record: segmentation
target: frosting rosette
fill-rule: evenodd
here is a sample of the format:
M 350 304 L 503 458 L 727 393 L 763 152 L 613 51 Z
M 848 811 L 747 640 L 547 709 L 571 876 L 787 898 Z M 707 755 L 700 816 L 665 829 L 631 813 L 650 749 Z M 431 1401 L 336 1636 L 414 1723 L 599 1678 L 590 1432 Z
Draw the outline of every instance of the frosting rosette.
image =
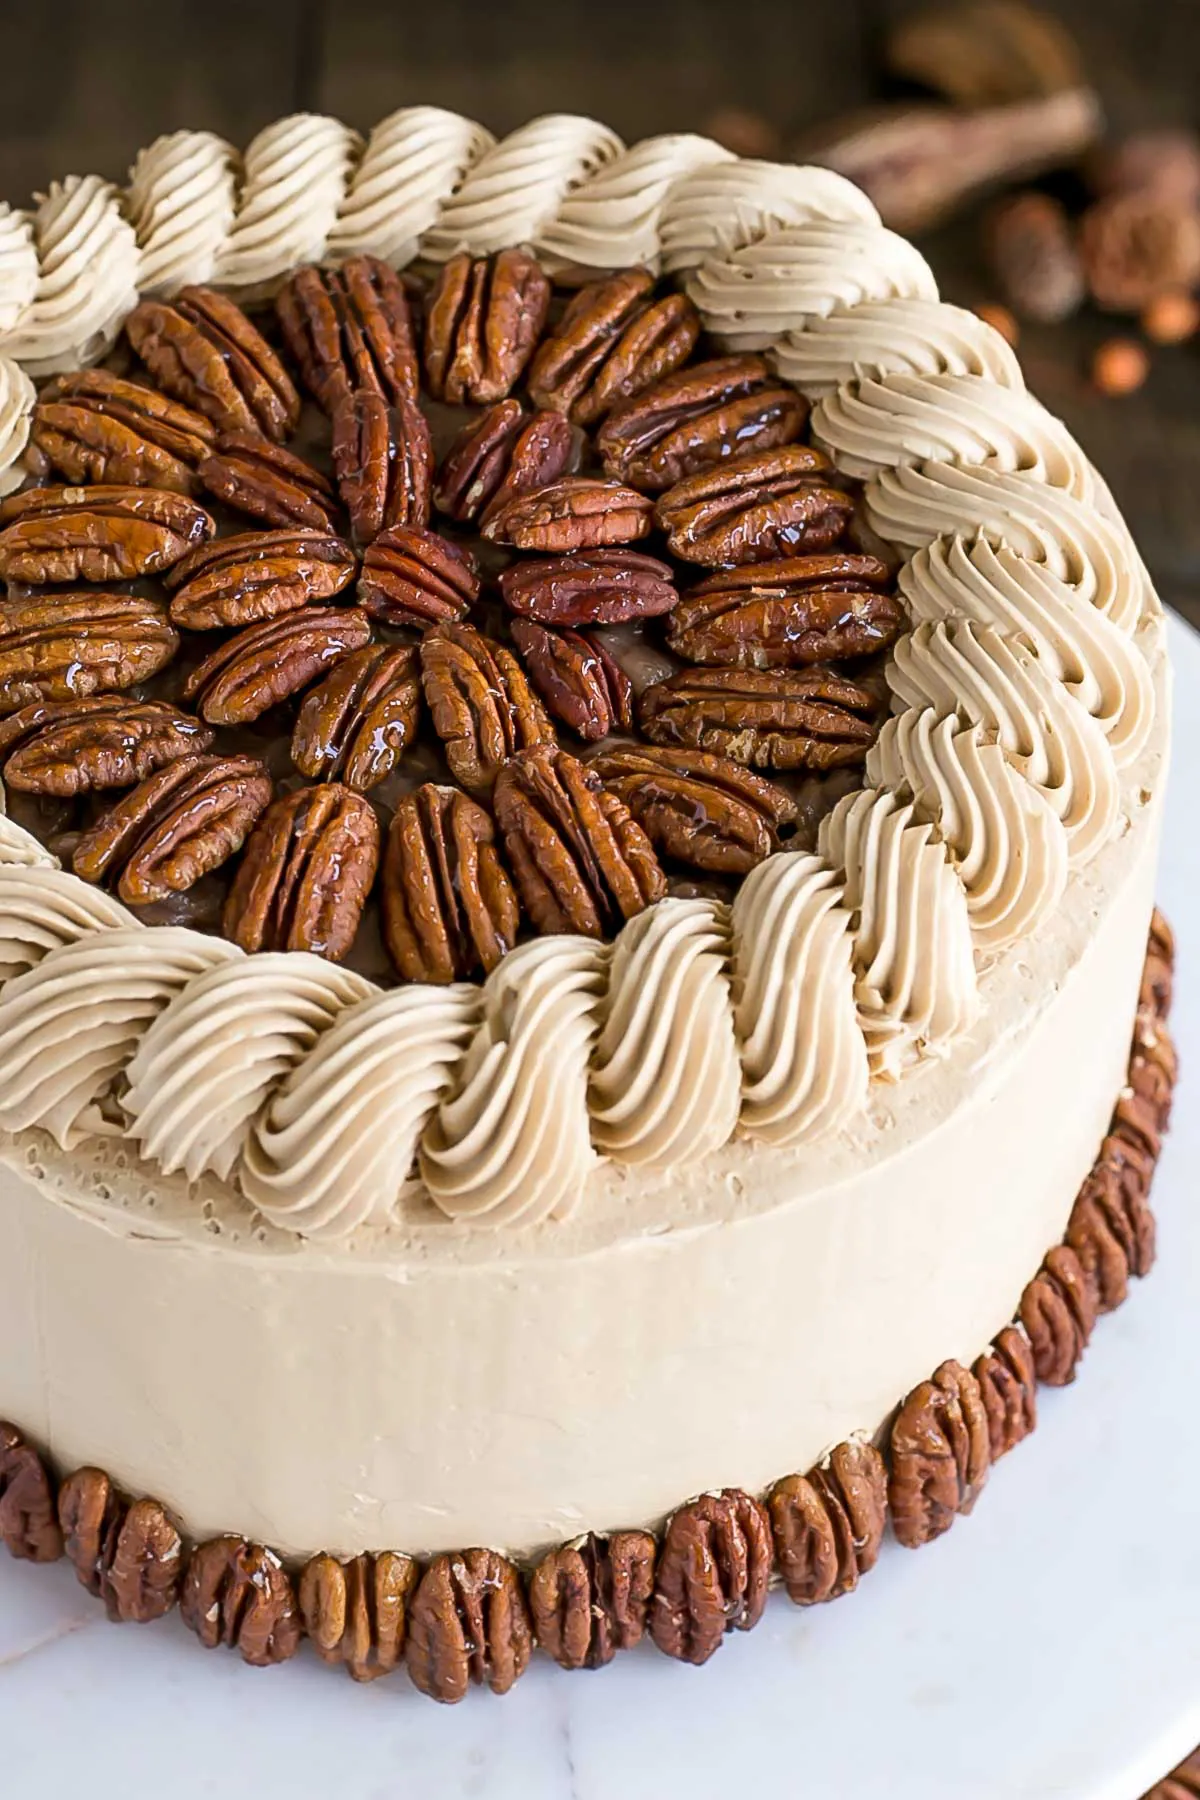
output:
M 183 130 L 161 136 L 139 153 L 131 169 L 126 201 L 139 249 L 137 286 L 142 293 L 169 297 L 188 284 L 206 284 L 212 278 L 219 255 L 235 219 L 240 160 L 233 147 L 213 132 Z
M 731 153 L 707 137 L 677 132 L 644 139 L 622 152 L 567 194 L 555 216 L 544 226 L 533 248 L 551 272 L 612 270 L 640 265 L 657 272 L 661 263 L 661 214 L 671 189 L 692 171 L 735 161 Z
M 39 281 L 38 257 L 31 218 L 27 212 L 13 208 L 8 202 L 0 202 L 0 336 L 12 331 L 34 301 Z
M 3 859 L 0 852 L 0 983 L 36 966 L 51 950 L 100 930 L 135 927 L 139 921 L 118 901 L 54 866 L 48 858 Z
M 297 265 L 321 260 L 362 144 L 359 134 L 330 116 L 297 112 L 273 123 L 258 134 L 245 151 L 244 181 L 234 223 L 216 259 L 212 277 L 216 283 L 259 297 L 271 293 Z
M 9 357 L 0 355 L 0 497 L 11 492 L 20 485 L 27 472 L 21 462 L 29 438 L 31 417 L 36 398 L 36 391 L 32 381 L 23 369 Z
M 58 868 L 58 859 L 31 833 L 6 814 L 3 792 L 0 788 L 0 868 L 11 866 Z
M 879 378 L 895 373 L 918 375 L 973 375 L 1021 392 L 1026 384 L 1015 353 L 998 331 L 975 314 L 944 301 L 895 297 L 884 300 L 865 300 L 851 306 L 838 305 L 826 314 L 811 314 L 772 346 L 768 356 L 779 374 L 812 400 L 819 400 L 855 375 Z
M 0 345 L 1 350 L 36 376 L 70 370 L 95 362 L 108 350 L 137 298 L 138 252 L 134 230 L 123 215 L 115 186 L 93 174 L 52 183 L 46 195 L 41 197 L 32 221 L 40 271 L 34 299 Z
M 474 121 L 440 107 L 420 105 L 398 109 L 374 127 L 344 195 L 326 244 L 326 256 L 337 261 L 367 252 L 401 269 L 416 257 L 421 238 L 433 228 L 469 170 L 496 142 L 491 132 Z
M 815 220 L 847 220 L 875 226 L 880 222 L 876 208 L 862 190 L 835 172 L 818 167 L 730 157 L 706 164 L 672 185 L 662 206 L 659 225 L 662 267 L 671 274 L 692 269 L 712 256 L 724 256 L 779 227 L 802 225 Z

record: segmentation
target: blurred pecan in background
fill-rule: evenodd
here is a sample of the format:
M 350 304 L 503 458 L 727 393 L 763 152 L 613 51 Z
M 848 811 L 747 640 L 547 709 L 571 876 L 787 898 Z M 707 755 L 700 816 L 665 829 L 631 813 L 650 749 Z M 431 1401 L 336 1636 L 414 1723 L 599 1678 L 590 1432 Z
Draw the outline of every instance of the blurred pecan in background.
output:
M 337 536 L 306 530 L 240 533 L 219 539 L 190 553 L 166 576 L 165 587 L 174 591 L 169 612 L 176 623 L 193 631 L 243 626 L 290 612 L 312 602 L 329 599 L 345 589 L 353 579 L 358 565 L 349 547 Z
M 251 626 L 228 639 L 189 674 L 182 697 L 196 704 L 203 717 L 213 724 L 232 725 L 252 722 L 273 706 L 299 692 L 348 652 L 363 647 L 370 639 L 370 623 L 361 610 L 307 607 L 288 615 Z
M 171 301 L 144 299 L 126 318 L 125 331 L 131 345 L 165 392 L 208 417 L 224 432 L 261 432 L 276 442 L 283 442 L 295 429 L 300 413 L 300 398 L 281 361 L 246 315 L 233 301 L 208 287 L 183 288 Z
M 647 535 L 653 524 L 653 504 L 647 497 L 619 483 L 573 474 L 527 492 L 518 492 L 502 503 L 493 500 L 481 526 L 482 535 L 490 541 L 509 544 L 521 550 L 560 554 L 594 547 L 630 543 Z
M 990 259 L 1005 296 L 1020 316 L 1047 324 L 1069 317 L 1081 305 L 1086 289 L 1084 271 L 1071 221 L 1061 203 L 1050 196 L 1031 191 L 999 201 L 988 216 L 986 236 Z
M 286 343 L 299 368 L 306 387 L 329 414 L 353 389 L 370 389 L 391 404 L 401 398 L 416 401 L 419 375 L 414 328 L 407 292 L 400 276 L 385 262 L 366 254 L 350 258 L 337 269 L 324 270 L 310 264 L 295 271 L 276 299 L 276 312 Z
M 495 827 L 489 812 L 457 788 L 428 783 L 398 801 L 387 839 L 381 886 L 383 937 L 395 966 L 406 980 L 445 983 L 489 972 L 515 944 L 519 915 L 517 897 L 495 846 Z
M 209 492 L 236 510 L 277 527 L 297 526 L 326 531 L 337 529 L 338 508 L 333 488 L 328 479 L 300 458 L 256 434 L 233 433 L 220 436 L 215 451 L 199 466 L 199 480 Z
M 452 774 L 471 794 L 486 794 L 503 764 L 518 750 L 555 742 L 552 725 L 513 653 L 465 624 L 448 624 L 427 632 L 419 646 L 424 692 L 434 729 L 442 741 Z
M 179 647 L 179 637 L 162 609 L 152 600 L 129 594 L 84 590 L 0 601 L 0 714 L 13 713 L 37 701 L 62 702 L 80 700 L 99 693 L 125 690 L 151 678 L 170 662 Z
M 760 1502 L 739 1489 L 726 1489 L 719 1493 L 707 1493 L 677 1511 L 669 1521 L 660 1550 L 655 1591 L 650 1616 L 650 1631 L 656 1646 L 665 1654 L 695 1665 L 705 1663 L 719 1647 L 727 1631 L 752 1629 L 760 1620 L 765 1606 L 773 1553 L 768 1515 Z
M 515 563 L 500 574 L 499 585 L 504 602 L 514 614 L 554 626 L 610 625 L 660 615 L 671 610 L 679 601 L 670 565 L 645 554 L 621 548 L 600 548 L 557 558 Z
M 73 483 L 87 482 L 162 487 L 186 494 L 192 492 L 194 471 L 211 447 L 216 434 L 210 420 L 148 388 L 96 367 L 58 376 L 43 388 L 33 413 L 26 462 L 39 475 L 54 467 Z
M 0 724 L 0 756 L 5 784 L 15 790 L 70 798 L 89 791 L 128 786 L 141 781 L 179 757 L 208 750 L 214 737 L 211 728 L 163 701 L 135 701 L 117 697 L 99 696 L 79 701 L 39 702 L 21 709 Z
M 481 590 L 476 561 L 470 550 L 429 530 L 397 525 L 379 534 L 364 555 L 358 590 L 359 601 L 370 615 L 390 625 L 409 625 L 420 628 L 462 619 Z
M 402 395 L 390 403 L 370 389 L 356 389 L 335 404 L 332 420 L 332 457 L 339 495 L 350 517 L 353 539 L 360 546 L 369 544 L 384 528 L 396 525 L 424 528 L 430 517 L 433 453 L 428 423 L 417 404 Z
M 795 390 L 773 376 L 765 359 L 757 354 L 722 357 L 677 371 L 613 408 L 596 437 L 607 475 L 650 493 L 666 489 L 686 477 L 739 453 L 794 442 L 801 434 L 808 415 L 808 405 Z
M 655 278 L 646 270 L 634 268 L 584 286 L 570 302 L 558 324 L 538 349 L 529 372 L 529 391 L 536 405 L 560 411 L 582 426 L 592 426 L 619 402 L 630 398 L 685 364 L 700 334 L 700 320 L 689 298 L 675 293 L 654 301 Z
M 145 904 L 187 889 L 235 853 L 270 800 L 272 782 L 264 765 L 255 758 L 199 755 L 179 758 L 126 794 L 78 839 L 71 865 L 76 875 L 93 884 L 111 877 L 121 898 L 129 904 Z
M 516 618 L 511 625 L 512 636 L 535 688 L 552 714 L 587 741 L 594 742 L 618 730 L 632 729 L 632 683 L 598 637 L 567 629 L 553 631 L 531 620 Z
M 421 696 L 416 648 L 370 644 L 343 657 L 301 703 L 291 743 L 292 763 L 312 779 L 336 779 L 358 792 L 367 791 L 389 775 L 416 735 Z
M 1193 207 L 1159 197 L 1153 190 L 1117 193 L 1094 204 L 1083 216 L 1080 226 L 1080 245 L 1091 296 L 1101 309 L 1116 312 L 1138 312 L 1163 291 L 1191 289 L 1200 279 L 1200 215 Z
M 599 1668 L 610 1662 L 618 1650 L 634 1648 L 644 1636 L 654 1583 L 657 1549 L 653 1535 L 644 1531 L 625 1531 L 606 1536 L 591 1534 L 578 1542 L 547 1552 L 528 1579 L 530 1607 L 538 1643 L 564 1669 Z
M 378 864 L 380 831 L 374 809 L 364 797 L 341 784 L 331 783 L 282 795 L 267 808 L 250 835 L 226 903 L 223 919 L 224 934 L 247 951 L 307 951 L 339 962 L 350 950 Z
M 770 781 L 723 756 L 699 750 L 632 745 L 615 747 L 592 758 L 589 765 L 629 808 L 660 854 L 699 869 L 726 874 L 745 874 L 779 846 L 778 827 L 793 821 L 797 810 L 790 796 Z
M 801 670 L 745 671 L 722 669 L 685 670 L 644 690 L 638 702 L 639 726 L 652 743 L 709 750 L 745 766 L 783 771 L 804 768 L 818 771 L 861 764 L 876 735 L 880 705 L 872 691 L 820 666 Z
M 432 398 L 455 404 L 488 404 L 505 398 L 517 384 L 541 336 L 549 305 L 551 282 L 534 258 L 520 249 L 505 249 L 491 257 L 473 258 L 466 252 L 452 257 L 443 267 L 428 298 L 425 323 L 425 371 Z
M 211 537 L 216 529 L 210 514 L 184 496 L 162 488 L 102 486 L 31 488 L 0 503 L 0 579 L 40 586 L 80 581 L 95 583 L 122 581 L 165 571 L 181 559 L 192 546 Z
M 889 591 L 893 579 L 886 565 L 872 557 L 836 551 L 721 570 L 689 590 L 671 615 L 667 629 L 667 644 L 682 659 L 697 664 L 767 669 L 861 656 L 887 648 L 904 628 L 905 615 L 897 597 Z
M 794 444 L 731 458 L 719 467 L 682 479 L 659 499 L 655 513 L 660 528 L 667 534 L 669 549 L 682 560 L 711 566 L 756 562 L 828 549 L 846 529 L 854 510 L 851 496 L 820 479 L 833 472 L 827 458 L 811 447 Z

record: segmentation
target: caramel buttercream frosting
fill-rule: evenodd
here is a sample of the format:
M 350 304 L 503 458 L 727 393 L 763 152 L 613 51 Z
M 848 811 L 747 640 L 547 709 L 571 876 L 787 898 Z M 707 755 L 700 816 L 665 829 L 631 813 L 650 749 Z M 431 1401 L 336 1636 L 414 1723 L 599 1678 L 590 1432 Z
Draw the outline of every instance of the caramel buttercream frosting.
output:
M 325 245 L 325 256 L 336 261 L 366 252 L 401 268 L 416 257 L 423 237 L 433 229 L 469 171 L 497 140 L 479 123 L 440 107 L 417 105 L 396 110 L 373 128 L 343 197 Z
M 40 963 L 46 954 L 64 944 L 102 930 L 134 927 L 138 921 L 121 903 L 99 888 L 89 886 L 56 866 L 46 857 L 5 858 L 0 850 L 0 981 L 5 982 Z M 0 840 L 9 822 L 0 818 Z M 6 995 L 0 995 L 0 1010 L 3 1006 Z
M 854 221 L 878 227 L 878 212 L 863 191 L 833 171 L 815 167 L 731 157 L 705 164 L 672 185 L 663 203 L 660 219 L 662 267 L 670 273 L 692 270 L 712 256 L 723 257 L 757 239 L 773 236 L 778 230 L 828 219 Z
M 213 132 L 183 130 L 161 136 L 139 153 L 131 170 L 127 198 L 128 214 L 136 232 L 139 253 L 138 286 L 141 293 L 169 297 L 186 285 L 208 283 L 213 277 L 218 257 L 231 232 L 236 213 L 241 164 L 235 148 Z
M 600 272 L 642 265 L 657 273 L 662 261 L 662 214 L 669 197 L 692 172 L 735 163 L 733 154 L 709 138 L 679 132 L 645 139 L 622 151 L 566 194 L 556 213 L 542 229 L 533 247 L 551 272 L 577 270 Z
M 122 211 L 116 187 L 97 176 L 71 176 L 53 184 L 39 200 L 32 222 L 38 260 L 38 281 L 31 303 L 23 310 L 2 345 L 5 354 L 22 363 L 29 373 L 39 375 L 74 369 L 95 361 L 109 349 L 137 298 L 138 252 L 135 234 Z
M 252 295 L 270 294 L 298 264 L 320 260 L 337 219 L 352 169 L 363 146 L 360 135 L 330 116 L 298 112 L 274 122 L 257 135 L 245 152 L 243 184 L 233 224 L 216 257 L 212 279 L 218 283 Z
M 879 378 L 895 373 L 918 375 L 973 375 L 1020 392 L 1026 386 L 1015 352 L 995 328 L 971 312 L 943 301 L 895 296 L 884 300 L 863 300 L 851 306 L 836 305 L 827 313 L 810 315 L 780 337 L 768 354 L 777 372 L 812 400 L 819 400 L 856 375 Z
M 32 218 L 28 212 L 16 209 L 6 202 L 0 202 L 0 334 L 10 332 L 32 305 L 37 292 L 39 277 L 38 253 L 35 241 Z
M 27 472 L 21 460 L 29 439 L 31 418 L 36 398 L 34 384 L 23 368 L 9 357 L 0 356 L 0 496 L 10 493 L 21 484 Z

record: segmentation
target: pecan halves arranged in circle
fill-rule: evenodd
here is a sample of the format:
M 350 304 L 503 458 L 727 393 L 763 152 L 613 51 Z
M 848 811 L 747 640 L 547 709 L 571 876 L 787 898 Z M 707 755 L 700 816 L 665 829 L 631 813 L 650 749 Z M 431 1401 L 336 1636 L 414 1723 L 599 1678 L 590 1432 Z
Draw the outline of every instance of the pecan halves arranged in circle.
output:
M 572 474 L 538 488 L 516 493 L 499 505 L 493 500 L 481 527 L 481 534 L 489 541 L 508 544 L 522 550 L 561 554 L 602 546 L 627 544 L 648 535 L 653 523 L 653 506 L 647 497 L 619 483 Z
M 100 486 L 36 488 L 14 495 L 0 505 L 0 579 L 33 585 L 55 585 L 73 582 L 100 583 L 130 580 L 170 569 L 195 545 L 211 538 L 216 528 L 212 516 L 185 496 L 163 488 Z
M 367 545 L 385 528 L 396 525 L 423 528 L 429 521 L 434 453 L 428 424 L 418 405 L 402 394 L 390 403 L 371 389 L 357 389 L 340 399 L 332 414 L 332 457 L 339 495 L 350 518 L 352 535 L 357 545 Z
M 632 730 L 633 692 L 630 679 L 598 637 L 570 629 L 554 630 L 528 619 L 519 618 L 512 620 L 512 636 L 534 686 L 550 713 L 588 742 L 596 742 L 616 730 Z
M 581 287 L 534 357 L 529 374 L 529 392 L 537 405 L 561 411 L 582 427 L 594 425 L 616 406 L 683 366 L 700 336 L 700 319 L 691 301 L 681 293 L 653 299 L 654 277 L 645 269 L 633 268 Z
M 380 833 L 374 809 L 362 795 L 336 782 L 279 796 L 264 812 L 251 833 L 226 902 L 223 921 L 224 934 L 246 951 L 308 951 L 339 962 L 351 948 L 378 865 Z
M 38 702 L 23 708 L 0 724 L 0 760 L 6 785 L 16 790 L 70 799 L 85 792 L 133 785 L 179 757 L 208 750 L 215 735 L 207 725 L 163 701 L 135 701 L 117 697 L 99 696 L 82 701 Z
M 620 624 L 672 611 L 679 601 L 670 566 L 641 552 L 620 548 L 602 548 L 562 557 L 515 563 L 499 575 L 499 587 L 505 603 L 513 613 L 546 625 L 580 626 Z
M 231 1536 L 222 1536 L 198 1545 L 191 1553 L 180 1599 L 180 1616 L 206 1648 L 228 1647 L 238 1649 L 246 1663 L 263 1668 L 286 1660 L 295 1654 L 302 1637 L 302 1621 L 292 1582 L 277 1556 L 265 1547 Z
M 301 772 L 313 779 L 336 780 L 361 793 L 371 789 L 388 776 L 415 737 L 422 698 L 416 648 L 372 644 L 344 656 L 300 704 L 291 744 L 292 761 Z
M 495 846 L 495 827 L 489 812 L 457 788 L 430 783 L 399 799 L 390 827 L 382 871 L 381 905 L 384 940 L 395 966 L 406 980 L 445 983 L 489 972 L 514 945 L 520 915 L 516 894 Z
M 1050 1386 L 1063 1386 L 1073 1382 L 1078 1364 L 1089 1341 L 1097 1315 L 1097 1295 L 1075 1250 L 1065 1243 L 1048 1252 L 1041 1270 L 1026 1286 L 1020 1302 L 1019 1317 L 1032 1347 L 1034 1366 L 1039 1380 Z
M 294 432 L 300 413 L 300 397 L 278 356 L 243 311 L 227 297 L 205 286 L 184 287 L 171 301 L 144 299 L 129 315 L 124 325 L 131 346 L 165 392 L 213 421 L 223 432 L 260 432 L 278 443 Z
M 312 1557 L 302 1570 L 298 1586 L 299 1605 L 307 1635 L 324 1663 L 344 1665 L 353 1679 L 362 1683 L 392 1672 L 401 1662 L 406 1637 L 408 1609 L 420 1572 L 413 1558 L 395 1552 L 364 1553 L 343 1562 L 325 1553 Z
M 221 725 L 247 724 L 309 685 L 347 653 L 365 646 L 370 640 L 370 623 L 362 610 L 310 607 L 248 627 L 232 636 L 190 673 L 184 688 L 183 699 L 196 704 L 202 716 L 211 723 Z
M 727 1631 L 751 1629 L 760 1621 L 765 1605 L 772 1558 L 771 1528 L 766 1510 L 755 1498 L 738 1489 L 727 1489 L 718 1494 L 706 1494 L 678 1510 L 669 1521 L 661 1547 L 650 1617 L 650 1632 L 656 1646 L 667 1655 L 694 1665 L 705 1663 L 720 1646 Z
M 1111 1133 L 1104 1139 L 1100 1154 L 1080 1189 L 1070 1217 L 1065 1241 L 1078 1257 L 1101 1312 L 1115 1310 L 1127 1296 L 1130 1276 L 1145 1276 L 1153 1265 L 1156 1249 L 1156 1225 L 1147 1199 L 1155 1162 L 1145 1149 Z
M 301 530 L 238 533 L 194 550 L 168 574 L 164 584 L 172 593 L 170 616 L 175 623 L 192 631 L 238 628 L 294 611 L 311 603 L 330 599 L 350 585 L 358 568 L 356 558 L 344 540 L 324 532 Z
M 476 561 L 469 549 L 427 529 L 396 525 L 378 535 L 364 555 L 357 593 L 365 612 L 389 625 L 410 625 L 420 629 L 461 620 L 480 593 L 480 580 Z
M 797 810 L 791 797 L 774 784 L 725 757 L 697 750 L 620 745 L 593 758 L 590 763 L 609 789 L 623 800 L 660 854 L 698 869 L 725 874 L 745 874 L 779 846 L 779 826 L 793 821 Z
M 1036 1377 L 1031 1344 L 1020 1326 L 1009 1325 L 1000 1332 L 993 1343 L 974 1363 L 972 1373 L 978 1383 L 987 1421 L 991 1462 L 995 1462 L 1034 1430 L 1037 1422 Z
M 136 595 L 84 590 L 0 602 L 0 715 L 15 712 L 35 703 L 78 701 L 100 693 L 125 690 L 151 678 L 170 662 L 179 647 L 179 637 L 161 608 L 152 601 Z
M 72 860 L 74 873 L 89 882 L 113 881 L 120 897 L 128 904 L 147 904 L 186 890 L 237 852 L 270 799 L 272 786 L 266 767 L 255 758 L 202 755 L 179 758 L 126 794 L 79 837 Z
M 354 389 L 369 389 L 391 404 L 402 398 L 416 402 L 419 374 L 413 320 L 407 291 L 401 277 L 381 259 L 365 254 L 350 258 L 337 269 L 327 271 L 311 265 L 297 269 L 276 298 L 276 311 L 285 341 L 301 372 L 304 383 L 325 411 L 330 413 Z
M 203 415 L 143 386 L 96 367 L 59 376 L 45 386 L 33 411 L 26 462 L 42 472 L 53 466 L 71 482 L 162 487 L 186 494 L 192 491 L 194 470 L 213 447 L 215 428 Z
M 543 746 L 514 756 L 496 776 L 494 809 L 523 906 L 536 928 L 544 934 L 575 932 L 595 939 L 606 936 L 666 893 L 666 880 L 650 842 L 623 802 L 603 786 L 598 775 L 565 751 Z
M 608 475 L 651 493 L 668 489 L 682 479 L 742 453 L 793 443 L 801 436 L 808 414 L 807 404 L 795 390 L 772 375 L 765 359 L 757 354 L 722 357 L 676 371 L 613 408 L 598 433 L 597 445 Z
M 201 463 L 197 476 L 205 489 L 233 509 L 277 528 L 297 527 L 330 532 L 337 528 L 338 506 L 330 480 L 299 457 L 255 433 L 222 433 L 214 451 Z
M 541 336 L 549 306 L 551 282 L 534 258 L 522 249 L 505 249 L 491 257 L 473 258 L 465 252 L 447 260 L 426 302 L 424 357 L 428 388 L 433 398 L 453 404 L 489 404 L 507 397 L 519 381 Z
M 644 1636 L 653 1591 L 657 1549 L 653 1536 L 646 1531 L 623 1531 L 606 1537 L 592 1534 L 577 1542 L 546 1553 L 529 1579 L 529 1602 L 538 1644 L 564 1669 L 599 1668 L 610 1662 L 618 1650 L 634 1648 Z
M 783 771 L 797 769 L 821 770 L 860 765 L 877 733 L 880 703 L 869 689 L 819 665 L 807 669 L 762 671 L 718 669 L 684 670 L 645 689 L 638 699 L 639 728 L 652 743 L 711 751 L 747 767 Z
M 823 481 L 831 467 L 820 451 L 793 443 L 780 448 L 735 456 L 719 467 L 683 479 L 660 498 L 656 508 L 656 522 L 667 535 L 670 551 L 683 561 L 712 566 L 763 562 L 828 550 L 844 532 L 854 511 L 851 496 Z
M 59 1491 L 58 1510 L 66 1554 L 87 1592 L 103 1600 L 108 1615 L 113 1621 L 146 1623 L 165 1616 L 177 1603 L 184 1573 L 183 1543 L 178 1530 L 159 1501 L 147 1498 L 131 1501 L 97 1468 L 83 1467 L 67 1477 Z
M 514 654 L 465 624 L 448 624 L 426 633 L 419 646 L 424 692 L 433 727 L 443 744 L 452 774 L 470 794 L 486 794 L 503 764 L 518 750 L 555 742 L 553 729 L 541 704 L 532 691 Z
M 970 1512 L 987 1478 L 991 1459 L 989 1424 L 979 1384 L 974 1375 L 952 1360 L 941 1365 L 931 1380 L 919 1384 L 903 1402 L 891 1429 L 889 1497 L 895 1535 L 905 1547 L 918 1547 L 948 1530 L 958 1515 Z
M 667 645 L 680 657 L 695 664 L 764 669 L 858 657 L 887 648 L 904 628 L 905 614 L 891 587 L 890 570 L 874 557 L 836 551 L 825 554 L 788 558 L 721 570 L 686 592 L 667 627 Z
M 53 1482 L 45 1464 L 34 1448 L 10 1422 L 0 1419 L 0 1541 L 14 1558 L 41 1563 L 57 1560 L 63 1553 L 62 1534 L 58 1523 Z
M 487 1684 L 494 1694 L 506 1693 L 527 1667 L 533 1647 L 533 1634 L 520 1578 L 514 1566 L 498 1552 L 484 1548 L 435 1556 L 423 1574 L 410 1608 L 406 1660 L 409 1676 L 420 1691 L 444 1704 L 462 1700 L 471 1684 Z
M 874 1567 L 881 1545 L 887 1509 L 887 1472 L 882 1456 L 870 1443 L 854 1439 L 839 1444 L 825 1461 L 806 1475 L 792 1475 L 776 1483 L 767 1501 L 780 1571 L 790 1600 L 799 1605 L 821 1604 L 854 1590 L 860 1577 Z
M 492 506 L 502 507 L 516 494 L 550 484 L 578 468 L 582 446 L 582 436 L 560 414 L 546 410 L 527 415 L 518 400 L 510 398 L 493 405 L 467 424 L 452 443 L 438 471 L 433 499 L 439 510 L 458 522 L 469 522 L 485 514 Z

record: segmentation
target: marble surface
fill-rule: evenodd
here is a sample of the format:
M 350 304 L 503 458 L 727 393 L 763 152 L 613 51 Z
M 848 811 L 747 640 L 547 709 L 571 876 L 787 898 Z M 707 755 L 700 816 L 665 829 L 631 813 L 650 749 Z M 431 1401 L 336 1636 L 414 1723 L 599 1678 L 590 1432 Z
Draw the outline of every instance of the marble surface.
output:
M 1191 1178 L 1200 1152 L 1200 838 L 1194 829 L 1200 780 L 1200 638 L 1176 623 L 1177 728 L 1161 897 L 1182 942 L 1175 1022 L 1186 1070 L 1156 1189 L 1161 1263 L 1118 1314 L 1101 1322 L 1075 1388 L 1042 1397 L 1040 1431 L 997 1469 L 975 1514 L 917 1556 L 891 1545 L 857 1593 L 831 1607 L 800 1613 L 776 1595 L 756 1633 L 728 1640 L 702 1671 L 672 1664 L 647 1647 L 594 1676 L 567 1676 L 540 1661 L 505 1701 L 477 1692 L 456 1709 L 437 1709 L 398 1679 L 359 1689 L 306 1655 L 275 1671 L 252 1671 L 228 1653 L 202 1654 L 175 1618 L 147 1628 L 109 1626 L 63 1564 L 41 1570 L 0 1558 L 0 1794 L 135 1800 L 337 1795 L 342 1800 L 672 1800 L 772 1792 L 870 1800 L 1133 1800 L 1200 1739 L 1200 1442 L 1195 1393 L 1200 1361 L 1200 1215 Z

